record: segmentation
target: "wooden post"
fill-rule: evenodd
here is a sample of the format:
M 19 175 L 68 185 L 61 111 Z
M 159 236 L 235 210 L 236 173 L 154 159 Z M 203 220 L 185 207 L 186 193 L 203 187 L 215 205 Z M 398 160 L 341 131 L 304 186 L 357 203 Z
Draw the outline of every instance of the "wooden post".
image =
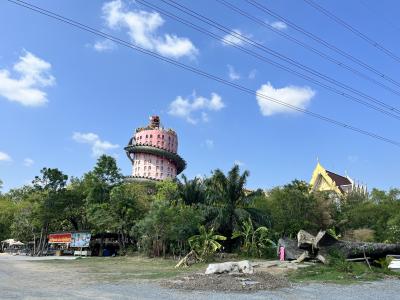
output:
M 365 249 L 364 247 L 363 255 L 364 253 L 364 258 L 367 263 L 370 270 L 372 270 L 372 269 L 369 262 L 368 258 L 366 256 Z

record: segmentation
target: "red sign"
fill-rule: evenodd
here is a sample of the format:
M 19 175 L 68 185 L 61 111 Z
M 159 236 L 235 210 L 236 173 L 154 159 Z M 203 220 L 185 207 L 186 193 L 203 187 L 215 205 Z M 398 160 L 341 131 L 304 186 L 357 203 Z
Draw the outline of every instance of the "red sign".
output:
M 61 233 L 59 234 L 49 234 L 49 243 L 71 243 L 71 233 Z

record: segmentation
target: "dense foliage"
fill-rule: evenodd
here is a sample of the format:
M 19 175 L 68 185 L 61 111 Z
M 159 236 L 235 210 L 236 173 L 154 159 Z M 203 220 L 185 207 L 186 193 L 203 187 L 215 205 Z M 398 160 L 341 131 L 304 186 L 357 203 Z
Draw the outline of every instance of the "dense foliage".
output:
M 266 251 L 282 236 L 295 236 L 300 228 L 315 233 L 321 229 L 327 229 L 339 236 L 357 240 L 388 242 L 398 242 L 400 238 L 400 189 L 385 191 L 375 189 L 368 195 L 350 194 L 341 199 L 328 193 L 311 192 L 310 186 L 305 182 L 296 180 L 286 185 L 266 191 L 250 191 L 245 188 L 249 173 L 235 166 L 226 173 L 220 170 L 213 171 L 210 177 L 189 179 L 184 176 L 180 179 L 158 182 L 125 182 L 114 158 L 103 155 L 98 160 L 93 169 L 79 178 L 70 178 L 57 168 L 43 168 L 38 176 L 33 179 L 32 184 L 0 194 L 0 241 L 11 237 L 25 242 L 34 241 L 36 254 L 40 255 L 46 245 L 46 236 L 52 232 L 89 230 L 93 233 L 113 233 L 117 235 L 122 254 L 131 249 L 141 251 L 151 256 L 183 256 L 193 249 L 206 256 L 215 251 L 239 252 L 244 255 L 263 256 L 276 251 Z

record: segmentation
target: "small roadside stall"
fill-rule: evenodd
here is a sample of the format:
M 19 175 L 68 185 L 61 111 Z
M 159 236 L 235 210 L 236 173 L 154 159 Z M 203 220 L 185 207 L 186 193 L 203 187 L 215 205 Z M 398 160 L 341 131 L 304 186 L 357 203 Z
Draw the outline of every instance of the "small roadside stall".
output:
M 91 237 L 91 233 L 87 232 L 74 232 L 76 233 L 72 233 L 70 247 L 74 249 L 74 255 L 85 256 L 91 256 L 90 245 Z
M 94 256 L 114 256 L 118 255 L 119 248 L 118 235 L 119 234 L 113 233 L 108 233 L 104 232 L 106 233 L 99 233 L 92 236 L 91 247 L 93 257 Z
M 20 254 L 26 255 L 25 247 L 24 246 L 25 244 L 19 241 L 12 239 L 9 239 L 1 241 L 1 251 L 7 253 L 15 255 L 22 255 Z
M 46 254 L 59 256 L 64 255 L 80 255 L 91 256 L 91 251 L 89 250 L 91 235 L 89 232 L 64 232 L 62 233 L 57 233 L 49 234 L 48 240 L 49 248 Z

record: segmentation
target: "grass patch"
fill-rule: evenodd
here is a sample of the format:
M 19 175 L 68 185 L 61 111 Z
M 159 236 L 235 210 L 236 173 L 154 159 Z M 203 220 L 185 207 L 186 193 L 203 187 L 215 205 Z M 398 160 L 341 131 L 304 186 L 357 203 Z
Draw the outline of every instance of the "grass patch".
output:
M 59 260 L 37 261 L 31 263 L 38 264 L 62 271 L 67 272 L 78 272 L 89 279 L 97 280 L 102 279 L 107 282 L 128 280 L 135 279 L 144 279 L 149 280 L 160 279 L 164 279 L 173 277 L 190 272 L 204 271 L 205 264 L 198 264 L 194 265 L 189 268 L 183 268 L 175 269 L 176 261 L 171 259 L 153 258 L 149 258 L 141 256 L 133 257 L 92 257 L 73 260 Z
M 364 281 L 373 281 L 382 279 L 389 276 L 396 277 L 400 277 L 398 273 L 372 266 L 371 271 L 365 263 L 361 262 L 347 262 L 347 266 L 342 265 L 342 266 L 334 264 L 328 265 L 323 265 L 319 264 L 306 268 L 299 269 L 293 272 L 288 275 L 289 279 L 294 282 L 305 282 L 309 281 L 318 282 L 336 283 L 341 284 L 351 284 Z

